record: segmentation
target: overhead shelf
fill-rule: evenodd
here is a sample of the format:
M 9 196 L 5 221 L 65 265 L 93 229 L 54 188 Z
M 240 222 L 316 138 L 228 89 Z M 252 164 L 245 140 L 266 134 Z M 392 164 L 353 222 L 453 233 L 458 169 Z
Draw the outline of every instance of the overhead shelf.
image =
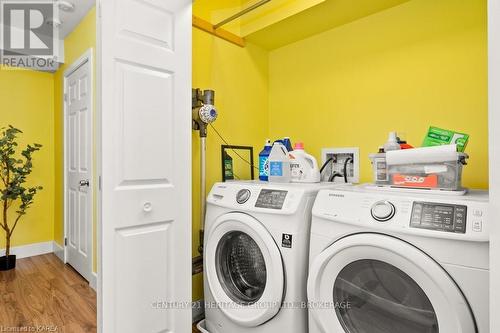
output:
M 228 31 L 221 28 L 217 28 L 211 23 L 200 18 L 194 15 L 192 21 L 192 26 L 215 36 L 221 38 L 238 46 L 243 47 L 245 46 L 245 40 L 241 37 Z
M 326 0 L 254 0 L 250 1 L 228 0 L 198 0 L 194 4 L 193 26 L 240 46 L 244 46 L 244 37 L 254 32 L 258 31 L 325 1 Z M 241 38 L 243 42 L 237 38 Z
M 411 0 L 358 0 L 354 3 L 350 0 L 255 0 L 249 1 L 241 0 L 196 0 L 194 8 L 193 26 L 240 46 L 244 46 L 246 41 L 256 44 L 266 49 L 271 50 L 354 21 L 409 1 Z

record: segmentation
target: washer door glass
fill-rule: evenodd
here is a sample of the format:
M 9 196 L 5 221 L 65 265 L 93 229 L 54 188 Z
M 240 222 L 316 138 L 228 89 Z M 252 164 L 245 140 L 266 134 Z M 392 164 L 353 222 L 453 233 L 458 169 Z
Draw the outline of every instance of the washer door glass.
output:
M 244 305 L 249 305 L 254 303 L 259 300 L 263 293 L 266 285 L 267 272 L 264 258 L 260 249 L 256 242 L 246 233 L 239 231 L 232 231 L 225 234 L 220 240 L 217 246 L 216 253 L 216 259 L 217 275 L 220 283 L 226 293 L 234 302 Z
M 341 270 L 334 284 L 333 293 L 333 298 L 337 316 L 345 331 L 351 333 L 435 333 L 439 332 L 437 317 L 433 307 L 425 293 L 411 277 L 396 267 L 382 261 L 367 259 L 353 261 Z

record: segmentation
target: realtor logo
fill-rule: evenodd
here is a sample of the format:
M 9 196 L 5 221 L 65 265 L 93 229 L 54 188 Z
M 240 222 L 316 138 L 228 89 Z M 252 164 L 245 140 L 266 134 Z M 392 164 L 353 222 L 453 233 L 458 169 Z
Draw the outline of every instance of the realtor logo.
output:
M 54 25 L 49 23 L 54 21 L 58 14 L 55 0 L 33 0 L 29 1 L 25 0 L 0 0 L 1 10 L 1 64 L 12 68 L 19 67 L 46 70 L 56 69 L 57 64 L 55 56 L 58 43 L 58 30 Z

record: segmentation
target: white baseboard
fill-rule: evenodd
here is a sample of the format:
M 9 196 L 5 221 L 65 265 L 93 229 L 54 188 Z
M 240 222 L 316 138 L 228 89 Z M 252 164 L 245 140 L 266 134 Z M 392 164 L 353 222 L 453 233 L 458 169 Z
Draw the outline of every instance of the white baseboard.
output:
M 55 241 L 53 243 L 53 252 L 64 264 L 64 248 Z
M 193 323 L 197 322 L 204 318 L 205 309 L 204 308 L 204 300 L 202 299 L 200 300 L 194 301 L 192 307 L 192 317 Z
M 49 241 L 47 242 L 43 242 L 31 244 L 20 246 L 11 247 L 11 254 L 16 255 L 17 259 L 40 255 L 54 252 L 53 241 Z M 5 255 L 5 248 L 0 250 L 1 255 Z
M 92 271 L 89 283 L 89 285 L 93 290 L 97 292 L 97 275 L 94 271 L 93 273 Z

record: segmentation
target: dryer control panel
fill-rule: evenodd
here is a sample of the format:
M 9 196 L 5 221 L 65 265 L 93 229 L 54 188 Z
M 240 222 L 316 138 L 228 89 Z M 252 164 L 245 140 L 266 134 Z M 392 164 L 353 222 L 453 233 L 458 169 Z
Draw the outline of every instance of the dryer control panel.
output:
M 449 196 L 436 194 L 416 193 L 401 191 L 367 190 L 361 187 L 352 189 L 338 190 L 323 190 L 318 193 L 312 211 L 314 217 L 350 225 L 357 225 L 367 230 L 410 234 L 430 237 L 476 241 L 489 241 L 488 210 L 488 193 L 483 191 L 471 191 L 465 196 Z
M 442 203 L 414 201 L 411 215 L 410 226 L 414 228 L 418 228 L 451 232 L 465 233 L 467 220 L 467 206 L 463 205 L 446 204 Z

